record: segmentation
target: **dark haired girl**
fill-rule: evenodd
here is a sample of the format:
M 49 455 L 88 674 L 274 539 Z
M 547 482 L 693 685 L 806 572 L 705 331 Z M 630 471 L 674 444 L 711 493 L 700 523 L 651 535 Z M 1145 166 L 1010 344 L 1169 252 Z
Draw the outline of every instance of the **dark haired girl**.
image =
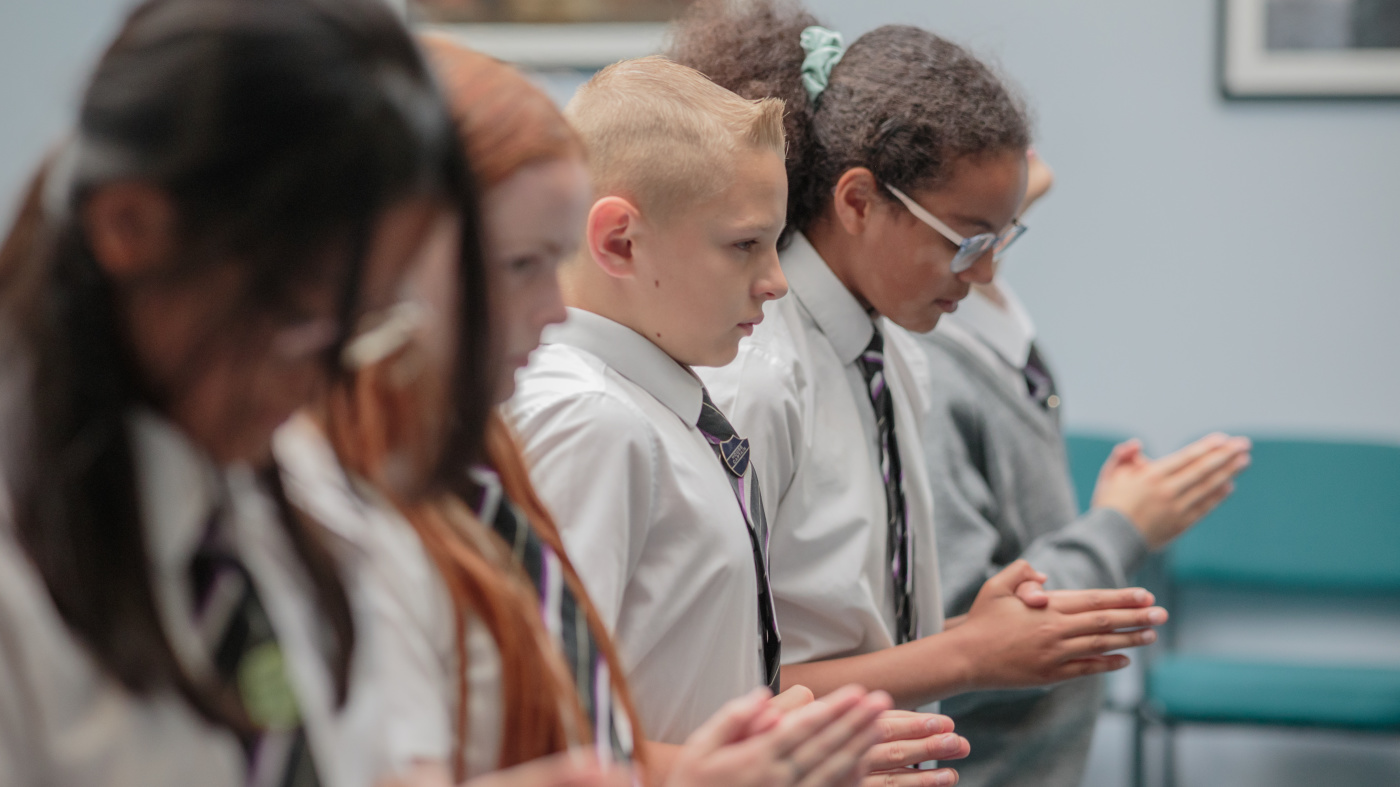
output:
M 885 26 L 867 33 L 849 47 L 796 5 L 770 0 L 739 4 L 701 1 L 678 24 L 670 55 L 747 98 L 778 96 L 788 104 L 789 243 L 782 260 L 791 296 L 769 304 L 765 318 L 730 366 L 702 374 L 713 397 L 751 442 L 772 524 L 772 579 L 784 636 L 784 681 L 808 685 L 819 695 L 849 681 L 887 690 L 906 708 L 970 690 L 1037 686 L 1123 667 L 1128 659 L 1106 652 L 1149 642 L 1152 632 L 1113 633 L 1154 623 L 1165 616 L 1141 591 L 1043 593 L 1037 586 L 1045 578 L 1020 560 L 988 579 L 967 615 L 943 622 L 931 495 L 920 438 L 919 350 L 905 331 L 927 332 L 978 283 L 991 278 L 993 257 L 1022 232 L 1016 218 L 1025 190 L 1029 128 L 1025 108 L 990 69 L 960 47 L 917 27 Z M 895 783 L 952 784 L 955 773 L 894 773 Z
M 274 428 L 338 372 L 344 351 L 388 308 L 430 225 L 456 213 L 472 228 L 476 213 L 454 132 L 416 48 L 394 15 L 378 0 L 150 0 L 134 10 L 94 70 L 73 135 L 36 177 L 0 255 L 0 403 L 3 497 L 0 513 L 0 771 L 6 784 L 277 785 L 367 784 L 370 772 L 366 699 L 354 662 L 353 592 L 321 530 L 289 508 L 267 448 Z

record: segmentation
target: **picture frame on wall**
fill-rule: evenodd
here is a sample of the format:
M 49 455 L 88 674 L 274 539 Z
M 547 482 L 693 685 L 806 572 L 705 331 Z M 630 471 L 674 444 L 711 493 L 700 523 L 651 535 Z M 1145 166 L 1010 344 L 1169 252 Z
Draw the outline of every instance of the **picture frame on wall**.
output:
M 1226 98 L 1400 98 L 1400 0 L 1220 0 L 1220 87 Z
M 407 11 L 419 29 L 447 35 L 472 48 L 527 69 L 544 70 L 572 69 L 595 70 L 619 60 L 656 53 L 662 48 L 667 23 L 683 10 L 689 0 L 407 0 Z

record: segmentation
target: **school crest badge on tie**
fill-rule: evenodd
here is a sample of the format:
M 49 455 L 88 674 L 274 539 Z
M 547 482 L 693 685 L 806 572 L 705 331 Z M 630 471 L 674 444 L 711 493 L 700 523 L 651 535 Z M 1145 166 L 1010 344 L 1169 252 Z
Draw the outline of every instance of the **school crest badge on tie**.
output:
M 736 435 L 720 443 L 719 446 L 722 457 L 726 466 L 736 477 L 743 478 L 748 467 L 750 454 L 749 441 Z

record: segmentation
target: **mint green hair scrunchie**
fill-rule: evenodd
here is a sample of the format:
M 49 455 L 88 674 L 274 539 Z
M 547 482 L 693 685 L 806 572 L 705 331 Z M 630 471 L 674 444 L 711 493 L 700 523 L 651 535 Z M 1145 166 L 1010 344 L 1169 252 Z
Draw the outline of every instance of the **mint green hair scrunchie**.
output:
M 804 29 L 800 36 L 800 43 L 806 55 L 801 67 L 802 81 L 811 102 L 815 103 L 820 95 L 827 89 L 832 68 L 842 59 L 845 49 L 843 39 L 839 33 L 823 27 L 814 25 Z

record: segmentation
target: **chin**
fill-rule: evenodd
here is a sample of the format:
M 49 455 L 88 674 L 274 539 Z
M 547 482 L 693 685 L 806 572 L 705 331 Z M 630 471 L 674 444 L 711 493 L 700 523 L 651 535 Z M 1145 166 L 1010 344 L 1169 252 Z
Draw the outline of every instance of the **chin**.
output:
M 937 310 L 930 314 L 928 313 L 896 317 L 889 317 L 890 320 L 900 327 L 912 333 L 923 334 L 934 330 L 942 314 L 942 310 Z
M 739 342 L 735 342 L 716 348 L 693 361 L 686 361 L 689 366 L 712 367 L 723 367 L 734 361 L 738 354 Z

